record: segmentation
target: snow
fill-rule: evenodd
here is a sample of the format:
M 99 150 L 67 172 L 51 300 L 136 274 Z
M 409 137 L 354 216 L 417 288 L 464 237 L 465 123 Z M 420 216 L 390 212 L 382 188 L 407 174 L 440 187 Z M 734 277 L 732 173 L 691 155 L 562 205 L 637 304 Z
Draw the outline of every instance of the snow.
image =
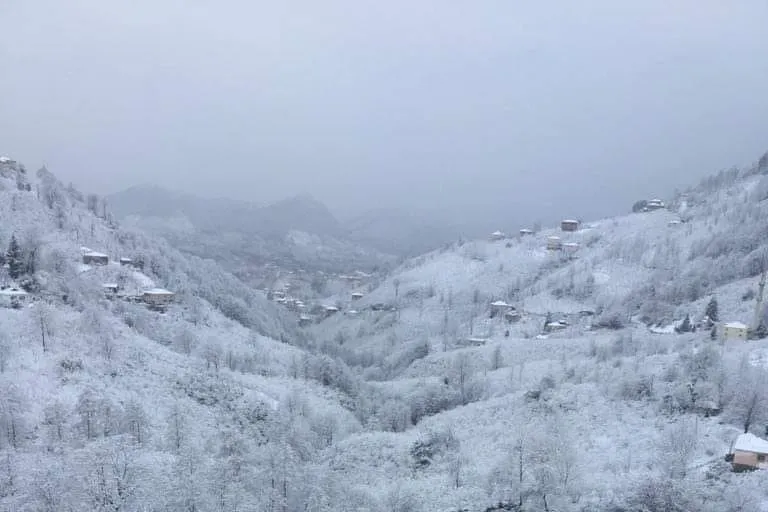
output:
M 106 254 L 94 251 L 92 251 L 84 254 L 84 256 L 90 257 L 101 258 L 105 258 L 109 256 Z
M 760 438 L 750 433 L 746 433 L 738 436 L 734 444 L 733 449 L 735 451 L 743 451 L 761 454 L 768 454 L 768 441 Z
M 145 290 L 144 292 L 145 294 L 156 295 L 173 295 L 174 293 L 168 290 L 161 288 L 151 288 L 153 289 Z
M 4 156 L 0 156 L 0 163 L 10 163 L 14 161 L 9 157 L 5 156 Z
M 724 327 L 734 329 L 746 329 L 748 328 L 746 324 L 736 321 L 738 322 L 729 322 L 724 324 Z
M 6 289 L 0 290 L 0 295 L 2 295 L 12 297 L 25 297 L 29 295 L 26 291 L 20 289 L 12 288 L 8 288 L 10 289 Z
M 491 306 L 498 307 L 509 307 L 510 305 L 504 301 L 499 300 L 491 303 Z

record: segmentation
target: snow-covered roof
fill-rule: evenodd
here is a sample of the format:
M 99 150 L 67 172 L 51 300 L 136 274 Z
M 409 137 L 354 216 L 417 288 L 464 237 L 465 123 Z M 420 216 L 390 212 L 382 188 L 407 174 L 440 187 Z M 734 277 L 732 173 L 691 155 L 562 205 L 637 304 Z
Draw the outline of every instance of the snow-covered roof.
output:
M 122 262 L 128 262 L 132 261 L 132 259 L 127 257 L 121 257 L 120 260 Z
M 768 441 L 758 437 L 750 433 L 746 433 L 738 436 L 734 444 L 733 450 L 738 451 L 743 451 L 764 454 L 768 454 Z
M 4 156 L 0 156 L 0 163 L 8 163 L 13 161 L 10 157 Z
M 509 304 L 504 301 L 499 300 L 492 303 L 491 302 L 491 306 L 500 307 L 506 307 L 510 306 Z
M 740 329 L 747 329 L 748 327 L 744 323 L 740 322 L 729 322 L 724 324 L 725 328 Z
M 162 288 L 155 288 L 144 291 L 144 294 L 159 295 L 173 295 L 173 292 L 170 291 Z
M 505 234 L 502 232 L 497 230 L 492 233 L 493 236 L 502 236 Z
M 95 257 L 104 258 L 108 257 L 107 255 L 99 252 L 93 251 L 83 254 L 85 255 L 83 256 Z
M 8 289 L 0 290 L 0 294 L 2 295 L 11 296 L 26 296 L 29 294 L 25 291 L 20 289 L 14 288 L 10 288 Z
M 338 311 L 339 309 L 338 307 L 334 306 L 327 305 L 323 308 L 327 311 Z
M 102 286 L 105 288 L 118 288 L 118 284 L 114 283 L 104 283 Z
M 350 295 L 358 297 L 363 297 L 364 295 L 363 293 L 359 292 L 354 292 Z
M 578 224 L 579 221 L 574 219 L 565 219 L 561 221 L 563 222 L 561 223 L 574 223 Z

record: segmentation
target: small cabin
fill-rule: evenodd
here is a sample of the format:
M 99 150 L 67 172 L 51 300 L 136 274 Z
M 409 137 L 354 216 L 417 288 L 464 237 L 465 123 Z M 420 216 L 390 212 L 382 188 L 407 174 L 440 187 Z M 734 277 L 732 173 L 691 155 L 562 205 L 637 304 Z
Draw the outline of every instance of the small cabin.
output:
M 521 318 L 520 312 L 515 309 L 514 309 L 506 311 L 503 315 L 504 319 L 507 323 L 514 323 L 518 322 Z
M 675 219 L 668 222 L 668 226 L 672 227 L 676 227 L 681 225 L 683 221 Z
M 574 257 L 579 250 L 581 246 L 577 243 L 573 242 L 567 242 L 562 244 L 562 250 L 565 255 L 570 257 Z
M 519 231 L 521 237 L 530 236 L 534 234 L 534 231 L 530 229 L 526 228 L 524 228 Z
M 351 298 L 354 302 L 363 298 L 364 294 L 360 292 L 354 292 L 351 294 Z
M 546 323 L 543 330 L 547 333 L 563 330 L 567 328 L 569 324 L 566 322 L 561 320 L 559 321 L 554 321 Z
M 149 305 L 160 306 L 169 304 L 174 301 L 175 295 L 173 292 L 160 288 L 154 288 L 143 292 L 142 296 L 142 301 Z
M 560 250 L 562 247 L 562 241 L 560 237 L 552 236 L 551 236 L 547 238 L 547 249 L 550 250 Z
M 113 283 L 106 283 L 102 285 L 105 294 L 108 298 L 116 296 L 120 290 L 119 284 Z
M 92 251 L 87 253 L 83 254 L 82 260 L 84 264 L 95 265 L 106 265 L 109 263 L 109 259 L 107 255 L 102 253 Z
M 310 325 L 312 322 L 312 317 L 311 317 L 307 315 L 301 315 L 299 318 L 299 322 L 298 322 L 300 327 L 304 327 Z
M 14 287 L 5 287 L 0 290 L 0 306 L 7 308 L 19 308 L 29 300 L 29 294 L 24 290 Z
M 490 304 L 490 310 L 492 318 L 499 314 L 503 314 L 507 312 L 507 311 L 511 311 L 515 309 L 513 306 L 501 300 L 497 300 Z
M 746 341 L 748 334 L 748 326 L 740 322 L 729 322 L 722 325 L 721 334 L 722 339 L 727 340 L 739 340 Z
M 130 258 L 125 257 L 121 257 L 119 260 L 120 265 L 123 266 L 134 266 L 134 261 Z
M 726 459 L 731 462 L 733 470 L 737 472 L 768 468 L 768 441 L 749 433 L 745 433 L 738 436 L 732 448 L 732 451 Z
M 662 200 L 658 199 L 650 199 L 652 200 L 648 200 L 645 206 L 645 211 L 655 211 L 660 209 L 664 209 L 666 207 L 664 202 Z
M 507 237 L 506 236 L 503 232 L 497 230 L 496 232 L 491 233 L 490 238 L 491 241 L 498 241 L 503 240 Z
M 12 165 L 16 163 L 14 160 L 7 156 L 0 156 L 0 164 Z
M 339 312 L 339 308 L 335 306 L 329 305 L 325 305 L 327 306 L 323 306 L 323 312 L 325 317 L 329 317 Z
M 561 221 L 561 230 L 565 232 L 574 232 L 579 230 L 580 224 L 578 220 L 568 219 Z

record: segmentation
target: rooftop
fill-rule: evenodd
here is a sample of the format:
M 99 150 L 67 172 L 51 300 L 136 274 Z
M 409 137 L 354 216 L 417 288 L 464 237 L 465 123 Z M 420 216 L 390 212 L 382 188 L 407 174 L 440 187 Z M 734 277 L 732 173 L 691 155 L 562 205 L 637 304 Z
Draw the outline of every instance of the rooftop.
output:
M 728 328 L 739 329 L 747 329 L 748 327 L 744 323 L 740 322 L 729 322 L 724 324 L 724 326 Z
M 155 288 L 144 291 L 144 294 L 161 295 L 173 295 L 173 292 L 170 291 L 162 288 Z
M 104 258 L 108 257 L 107 255 L 99 252 L 92 251 L 84 254 L 84 256 L 96 257 L 100 257 Z
M 734 444 L 733 450 L 738 451 L 743 451 L 755 453 L 768 454 L 768 441 L 749 433 L 739 435 Z

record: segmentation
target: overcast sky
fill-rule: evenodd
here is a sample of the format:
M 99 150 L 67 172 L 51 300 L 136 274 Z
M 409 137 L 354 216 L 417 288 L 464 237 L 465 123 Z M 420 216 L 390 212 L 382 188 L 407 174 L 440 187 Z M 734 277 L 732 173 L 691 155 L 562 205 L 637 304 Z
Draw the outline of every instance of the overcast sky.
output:
M 460 215 L 485 217 L 513 225 L 563 216 L 590 218 L 627 211 L 636 197 L 668 195 L 675 186 L 684 185 L 718 169 L 751 162 L 768 149 L 768 3 L 764 0 L 523 1 L 503 0 L 349 0 L 263 1 L 251 0 L 1 0 L 0 5 L 0 150 L 35 168 L 44 162 L 58 176 L 92 192 L 109 193 L 137 184 L 152 183 L 209 196 L 224 196 L 265 202 L 308 192 L 342 213 L 377 207 L 444 208 Z

